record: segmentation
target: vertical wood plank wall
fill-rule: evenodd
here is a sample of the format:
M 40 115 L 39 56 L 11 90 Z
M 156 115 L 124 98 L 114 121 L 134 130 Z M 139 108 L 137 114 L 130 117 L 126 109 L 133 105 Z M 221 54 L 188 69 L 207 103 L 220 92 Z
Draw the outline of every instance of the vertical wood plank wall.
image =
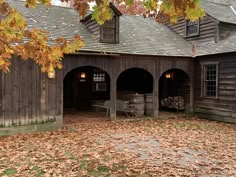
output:
M 4 84 L 5 86 L 4 81 L 4 76 L 3 72 L 0 72 L 0 125 L 3 126 L 4 124 L 4 111 L 3 113 L 4 105 L 4 94 L 5 96 L 4 89 Z
M 0 72 L 0 126 L 25 125 L 50 121 L 53 121 L 57 115 L 62 115 L 62 110 L 59 104 L 62 104 L 61 97 L 61 91 L 58 89 L 62 89 L 61 85 L 62 81 L 60 75 L 62 75 L 62 71 L 57 72 L 58 79 L 48 79 L 47 74 L 41 72 L 40 68 L 32 61 L 23 61 L 17 58 L 13 58 L 11 67 L 9 73 Z

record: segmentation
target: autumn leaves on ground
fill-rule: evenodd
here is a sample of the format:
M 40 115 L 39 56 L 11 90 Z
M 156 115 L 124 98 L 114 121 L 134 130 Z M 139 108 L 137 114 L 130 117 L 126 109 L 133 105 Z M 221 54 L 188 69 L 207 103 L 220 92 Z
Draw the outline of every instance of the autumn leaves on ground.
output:
M 104 176 L 118 177 L 129 176 L 179 176 L 186 177 L 190 176 L 209 177 L 232 177 L 236 176 L 236 125 L 216 122 L 193 118 L 186 118 L 179 116 L 175 118 L 167 119 L 126 120 L 123 118 L 117 121 L 110 121 L 104 118 L 85 114 L 79 115 L 66 115 L 64 126 L 61 130 L 50 132 L 16 135 L 8 137 L 0 137 L 0 176 L 20 176 L 24 177 L 33 176 L 43 176 L 47 177 L 54 176 L 72 177 L 93 176 L 97 177 Z

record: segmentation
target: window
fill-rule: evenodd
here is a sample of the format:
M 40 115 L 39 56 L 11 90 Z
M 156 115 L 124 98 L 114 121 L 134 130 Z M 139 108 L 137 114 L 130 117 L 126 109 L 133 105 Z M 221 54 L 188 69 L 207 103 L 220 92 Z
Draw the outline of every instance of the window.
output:
M 199 20 L 194 21 L 196 22 L 192 22 L 188 20 L 186 22 L 186 37 L 194 36 L 199 35 Z
M 118 43 L 119 41 L 119 17 L 117 16 L 113 16 L 112 20 L 106 21 L 100 28 L 100 42 L 109 43 Z
M 93 81 L 96 82 L 105 82 L 105 72 L 102 70 L 98 69 L 94 69 L 93 76 Z
M 107 91 L 106 79 L 106 75 L 104 71 L 100 69 L 96 68 L 94 68 L 93 71 L 93 92 L 103 92 Z
M 213 64 L 209 63 L 211 64 L 203 64 L 202 67 L 202 96 L 209 97 L 213 97 L 217 98 L 218 94 L 218 64 L 212 63 Z
M 106 84 L 107 83 L 96 83 L 95 86 L 95 91 L 104 91 L 102 92 L 107 91 Z

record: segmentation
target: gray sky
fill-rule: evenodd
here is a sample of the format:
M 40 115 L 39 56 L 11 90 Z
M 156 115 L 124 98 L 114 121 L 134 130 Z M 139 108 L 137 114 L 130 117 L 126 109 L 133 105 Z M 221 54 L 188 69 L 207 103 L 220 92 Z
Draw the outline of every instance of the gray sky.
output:
M 53 5 L 60 5 L 61 1 L 59 0 L 53 0 L 51 1 Z

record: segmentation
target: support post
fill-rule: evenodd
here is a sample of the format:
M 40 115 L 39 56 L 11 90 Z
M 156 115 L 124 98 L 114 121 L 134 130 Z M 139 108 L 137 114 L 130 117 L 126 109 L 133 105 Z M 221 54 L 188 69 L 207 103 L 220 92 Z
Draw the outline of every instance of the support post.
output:
M 4 126 L 4 86 L 5 88 L 4 81 L 4 75 L 3 71 L 0 71 L 0 125 L 1 127 Z
M 193 113 L 193 107 L 194 93 L 194 81 L 193 74 L 191 74 L 190 81 L 190 96 L 189 111 L 191 113 Z
M 116 94 L 117 90 L 116 86 L 117 88 L 116 83 L 116 78 L 112 77 L 111 79 L 110 86 L 110 116 L 111 120 L 116 120 Z
M 159 85 L 158 78 L 154 78 L 153 89 L 153 114 L 154 118 L 157 118 L 159 114 L 159 92 L 158 94 L 159 90 Z

